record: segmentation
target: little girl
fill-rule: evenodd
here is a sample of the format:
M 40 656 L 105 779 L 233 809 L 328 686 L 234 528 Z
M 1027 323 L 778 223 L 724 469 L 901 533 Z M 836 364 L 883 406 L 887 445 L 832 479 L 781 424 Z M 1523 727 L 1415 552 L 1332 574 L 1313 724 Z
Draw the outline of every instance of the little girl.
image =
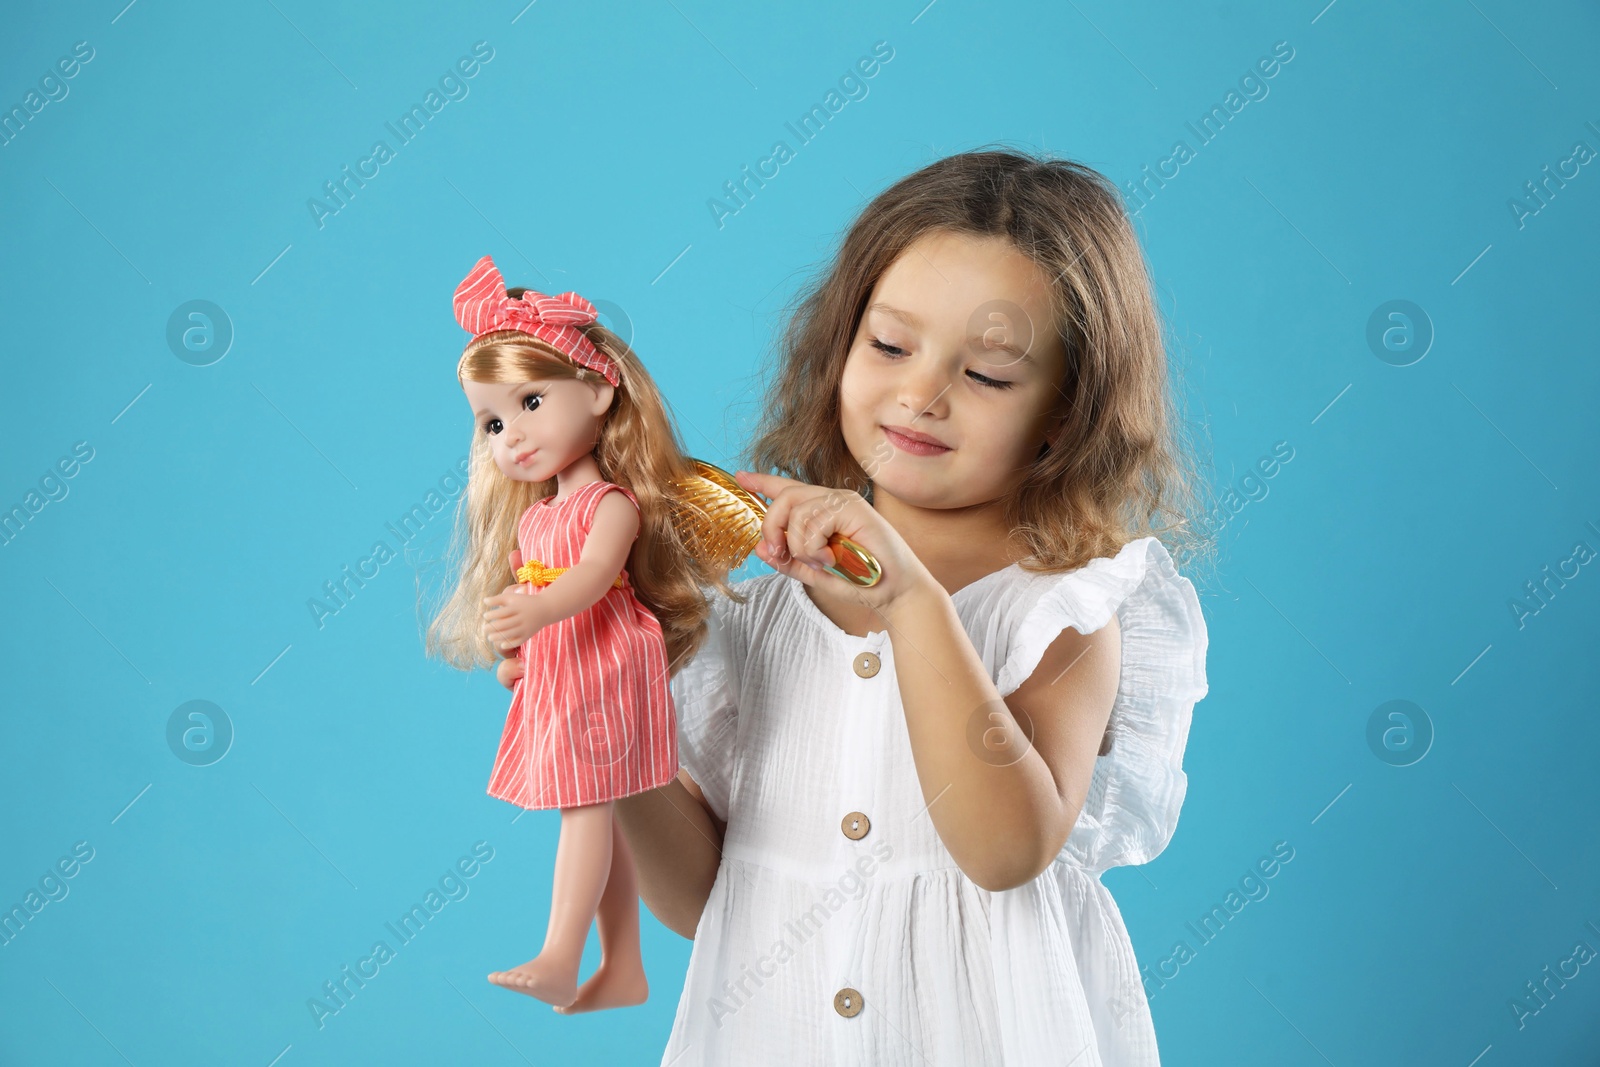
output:
M 739 473 L 744 488 L 772 498 L 758 555 L 776 570 L 712 598 L 709 640 L 673 680 L 682 767 L 677 781 L 618 803 L 617 812 L 639 864 L 641 894 L 657 917 L 695 943 L 662 1065 L 1157 1065 L 1157 1044 L 1138 965 L 1118 908 L 1099 877 L 1110 866 L 1149 863 L 1173 835 L 1187 782 L 1181 765 L 1194 706 L 1205 693 L 1206 628 L 1195 592 L 1155 533 L 1185 544 L 1193 474 L 1177 445 L 1160 324 L 1141 252 L 1114 185 L 1083 165 L 999 150 L 945 157 L 884 190 L 851 226 L 836 260 L 798 306 L 753 452 L 754 467 L 786 474 Z M 832 535 L 848 536 L 880 560 L 882 580 L 863 589 L 825 570 Z
M 688 658 L 706 635 L 704 583 L 726 589 L 725 577 L 708 571 L 689 556 L 671 524 L 668 488 L 690 470 L 658 392 L 628 345 L 598 322 L 594 306 L 574 291 L 553 296 L 506 286 L 490 257 L 484 256 L 461 283 L 453 301 L 458 322 L 471 334 L 456 375 L 475 420 L 467 490 L 457 532 L 465 543 L 460 581 L 428 632 L 428 649 L 461 668 L 486 665 L 494 651 L 517 659 L 498 675 L 515 689 L 486 791 L 523 809 L 562 810 L 548 931 L 543 949 L 532 961 L 488 975 L 490 982 L 543 1000 L 565 1013 L 643 1003 L 648 993 L 641 960 L 634 870 L 626 840 L 613 823 L 613 801 L 674 781 L 680 765 L 667 666 Z M 598 916 L 602 960 L 581 989 L 575 981 L 588 929 Z

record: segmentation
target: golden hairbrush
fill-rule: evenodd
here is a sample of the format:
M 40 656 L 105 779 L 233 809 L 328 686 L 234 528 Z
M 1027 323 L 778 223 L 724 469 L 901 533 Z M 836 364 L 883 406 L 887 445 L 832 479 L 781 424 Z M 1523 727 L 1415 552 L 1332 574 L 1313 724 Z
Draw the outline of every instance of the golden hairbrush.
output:
M 743 489 L 730 474 L 704 460 L 690 459 L 698 473 L 675 481 L 681 493 L 673 520 L 686 543 L 701 558 L 731 570 L 741 564 L 760 541 L 766 506 L 760 497 Z M 875 585 L 881 576 L 881 567 L 872 554 L 848 538 L 836 533 L 830 537 L 828 545 L 836 563 L 823 569 L 863 588 Z

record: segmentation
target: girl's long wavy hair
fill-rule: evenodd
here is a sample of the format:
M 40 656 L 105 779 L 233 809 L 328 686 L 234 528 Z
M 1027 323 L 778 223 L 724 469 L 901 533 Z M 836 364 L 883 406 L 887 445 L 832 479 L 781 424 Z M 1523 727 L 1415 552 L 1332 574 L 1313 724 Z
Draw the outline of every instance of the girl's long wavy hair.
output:
M 951 154 L 901 179 L 875 197 L 850 227 L 836 256 L 795 298 L 780 346 L 780 371 L 770 383 L 750 457 L 755 470 L 775 469 L 802 482 L 857 491 L 871 500 L 870 479 L 841 434 L 840 387 L 845 361 L 873 288 L 894 261 L 931 230 L 1007 238 L 1051 279 L 1056 323 L 1068 358 L 1060 388 L 1061 436 L 1028 467 L 1017 490 L 1004 501 L 1005 520 L 1030 549 L 1033 561 L 1022 565 L 1035 573 L 1069 572 L 1146 534 L 1159 537 L 1177 561 L 1192 562 L 1213 550 L 1196 486 L 1199 482 L 1168 387 L 1166 347 L 1145 261 L 1117 188 L 1100 173 L 1073 161 L 1001 149 Z
M 692 555 L 673 523 L 674 479 L 694 473 L 658 389 L 629 345 L 599 322 L 581 328 L 589 338 L 615 361 L 621 376 L 594 452 L 603 479 L 633 491 L 640 507 L 641 528 L 628 556 L 627 569 L 634 591 L 661 623 L 671 675 L 693 658 L 706 636 L 709 607 L 702 585 L 730 593 L 726 574 Z M 499 654 L 482 630 L 482 601 L 515 581 L 508 565 L 520 518 L 527 507 L 558 491 L 557 478 L 527 483 L 505 477 L 495 464 L 488 437 L 475 426 L 469 452 L 468 487 L 457 507 L 451 556 L 460 561 L 454 588 L 426 630 L 425 651 L 462 670 L 494 665 Z M 458 363 L 458 382 L 513 383 L 557 379 L 603 382 L 601 374 L 580 366 L 553 346 L 522 332 L 506 330 L 489 333 L 469 344 Z M 519 297 L 525 289 L 510 288 L 507 295 Z

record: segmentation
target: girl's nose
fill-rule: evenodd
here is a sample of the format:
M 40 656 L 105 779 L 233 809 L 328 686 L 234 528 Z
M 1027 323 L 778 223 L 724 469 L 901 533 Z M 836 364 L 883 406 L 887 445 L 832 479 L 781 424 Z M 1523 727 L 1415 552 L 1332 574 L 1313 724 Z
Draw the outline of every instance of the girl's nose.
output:
M 945 396 L 953 385 L 947 372 L 930 360 L 920 369 L 909 374 L 903 384 L 900 399 L 904 406 L 915 416 L 942 417 L 947 407 Z

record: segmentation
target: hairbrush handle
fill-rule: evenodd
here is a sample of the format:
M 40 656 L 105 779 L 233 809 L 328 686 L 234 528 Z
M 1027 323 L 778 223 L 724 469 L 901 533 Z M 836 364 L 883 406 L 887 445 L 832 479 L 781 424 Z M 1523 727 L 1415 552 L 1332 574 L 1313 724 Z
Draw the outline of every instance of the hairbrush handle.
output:
M 836 562 L 823 569 L 860 587 L 871 587 L 881 579 L 881 567 L 873 555 L 854 541 L 836 533 L 829 538 L 828 546 Z

